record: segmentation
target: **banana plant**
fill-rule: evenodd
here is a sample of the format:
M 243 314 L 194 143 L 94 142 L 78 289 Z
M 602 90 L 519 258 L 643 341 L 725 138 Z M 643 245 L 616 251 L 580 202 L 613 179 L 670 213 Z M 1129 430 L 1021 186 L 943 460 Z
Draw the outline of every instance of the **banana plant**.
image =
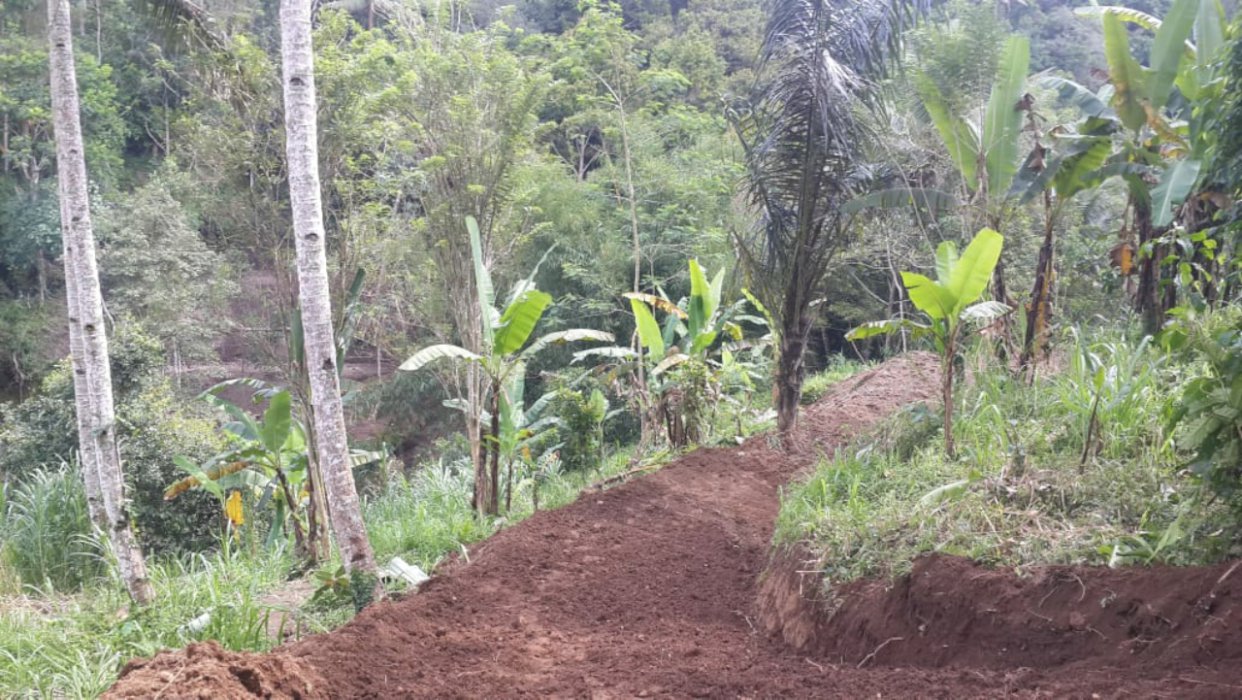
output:
M 531 336 L 552 301 L 552 297 L 536 288 L 534 280 L 539 265 L 512 289 L 502 312 L 495 310 L 495 295 L 491 277 L 483 263 L 478 225 L 473 217 L 467 217 L 466 221 L 472 249 L 476 287 L 480 309 L 482 349 L 479 353 L 454 344 L 437 344 L 419 350 L 400 366 L 401 371 L 416 372 L 438 360 L 471 363 L 483 372 L 488 382 L 487 410 L 490 414 L 490 434 L 476 452 L 479 456 L 475 466 L 475 508 L 492 515 L 499 513 L 499 473 L 501 422 L 502 412 L 513 410 L 505 388 L 516 376 L 524 375 L 527 362 L 549 346 L 585 341 L 612 342 L 615 336 L 607 332 L 585 329 L 574 329 L 550 333 L 531 342 Z M 484 406 L 465 406 L 482 417 Z
M 1162 230 L 1176 222 L 1184 202 L 1203 200 L 1193 194 L 1200 190 L 1202 165 L 1216 137 L 1210 126 L 1210 110 L 1194 109 L 1194 105 L 1221 95 L 1225 81 L 1216 61 L 1226 43 L 1226 14 L 1220 0 L 1175 0 L 1163 19 L 1127 7 L 1094 6 L 1075 9 L 1076 15 L 1101 21 L 1110 83 L 1097 94 L 1069 80 L 1045 77 L 1043 85 L 1056 89 L 1063 101 L 1076 105 L 1084 112 L 1084 122 L 1097 131 L 1109 126 L 1125 136 L 1101 172 L 1107 176 L 1122 175 L 1128 184 L 1137 242 L 1129 227 L 1123 226 L 1113 258 L 1124 263 L 1123 274 L 1130 272 L 1128 262 L 1139 253 L 1137 303 L 1149 332 L 1155 332 L 1163 321 L 1164 310 L 1159 295 L 1161 261 L 1169 257 L 1162 247 Z M 1128 25 L 1135 25 L 1154 33 L 1147 67 L 1142 65 L 1130 54 Z
M 249 492 L 257 509 L 272 508 L 273 515 L 266 541 L 267 546 L 273 546 L 292 532 L 298 552 L 309 557 L 313 555 L 308 537 L 307 504 L 309 499 L 308 442 L 305 424 L 296 417 L 290 390 L 270 386 L 260 380 L 239 379 L 219 383 L 199 396 L 224 412 L 230 420 L 223 424 L 230 446 L 199 465 L 183 456 L 174 457 L 173 463 L 188 476 L 166 487 L 164 499 L 171 500 L 192 489 L 204 489 L 220 500 L 234 527 L 239 527 L 244 518 L 241 512 L 240 492 Z M 243 408 L 216 395 L 219 390 L 237 385 L 255 388 L 254 399 L 256 403 L 267 401 L 267 406 L 258 420 Z M 350 450 L 351 467 L 357 468 L 384 458 L 384 453 L 376 451 Z
M 1099 116 L 1085 119 L 1074 129 L 1057 127 L 1049 132 L 1050 145 L 1045 145 L 1045 137 L 1039 126 L 1039 117 L 1032 111 L 1029 117 L 1036 143 L 1011 185 L 1010 197 L 1024 204 L 1037 197 L 1042 197 L 1044 220 L 1043 242 L 1039 250 L 1032 291 L 1026 314 L 1026 327 L 1019 363 L 1033 379 L 1035 363 L 1046 347 L 1051 320 L 1051 304 L 1054 275 L 1053 260 L 1057 227 L 1066 206 L 1078 193 L 1098 185 L 1104 178 L 1103 168 L 1113 152 L 1113 123 Z M 1096 109 L 1097 115 L 1109 112 L 1108 108 Z
M 645 372 L 633 372 L 633 396 L 644 416 L 662 425 L 670 444 L 678 448 L 701 440 L 705 432 L 705 406 L 720 397 L 717 354 L 725 340 L 740 341 L 743 333 L 741 322 L 768 325 L 764 319 L 744 313 L 746 301 L 742 299 L 727 307 L 721 304 L 724 270 L 720 270 L 711 280 L 696 259 L 688 262 L 691 293 L 676 304 L 662 294 L 625 293 L 634 317 L 639 351 L 623 347 L 592 348 L 575 354 L 575 363 L 592 357 L 616 361 L 634 370 L 642 363 Z M 662 325 L 656 318 L 657 311 L 665 317 Z
M 1001 228 L 1006 217 L 1007 208 L 1015 203 L 1008 193 L 1020 162 L 1019 140 L 1023 130 L 1023 118 L 1031 106 L 1024 93 L 1030 59 L 1030 43 L 1028 38 L 1016 34 L 1009 37 L 1002 48 L 997 73 L 979 126 L 962 115 L 953 113 L 935 82 L 925 75 L 917 74 L 913 77 L 914 86 L 967 190 L 983 212 L 983 223 L 994 229 Z M 999 301 L 1008 301 L 1003 264 L 998 263 L 995 271 L 994 294 Z M 1010 335 L 1006 326 L 1006 339 Z
M 505 463 L 506 478 L 505 499 L 505 512 L 511 509 L 513 490 L 513 477 L 515 465 L 519 461 L 528 468 L 534 463 L 535 450 L 547 451 L 557 449 L 558 445 L 551 443 L 561 422 L 558 416 L 544 414 L 556 396 L 555 391 L 545 393 L 528 406 L 525 402 L 525 378 L 521 372 L 513 375 L 504 388 L 504 395 L 500 405 L 499 429 L 495 436 L 496 440 L 493 446 Z
M 1019 138 L 1021 133 L 1024 110 L 1020 108 L 1030 59 L 1029 39 L 1020 35 L 1011 35 L 1006 41 L 1002 50 L 997 74 L 984 112 L 982 125 L 976 125 L 962 115 L 952 113 L 948 104 L 935 82 L 925 75 L 917 73 L 913 78 L 915 87 L 968 191 L 982 197 L 985 208 L 991 209 L 1001 204 L 1019 164 Z
M 901 272 L 902 281 L 914 306 L 926 316 L 928 323 L 921 324 L 905 319 L 891 319 L 866 323 L 850 331 L 846 338 L 853 341 L 904 330 L 912 330 L 916 336 L 930 336 L 941 359 L 942 395 L 944 406 L 944 437 L 946 454 L 953 456 L 955 451 L 952 429 L 954 375 L 962 328 L 968 324 L 989 322 L 1009 311 L 1009 307 L 997 301 L 976 302 L 985 291 L 1000 257 L 1004 239 L 997 231 L 985 228 L 979 231 L 960 256 L 953 242 L 945 241 L 938 246 L 935 260 L 936 280 L 914 272 Z

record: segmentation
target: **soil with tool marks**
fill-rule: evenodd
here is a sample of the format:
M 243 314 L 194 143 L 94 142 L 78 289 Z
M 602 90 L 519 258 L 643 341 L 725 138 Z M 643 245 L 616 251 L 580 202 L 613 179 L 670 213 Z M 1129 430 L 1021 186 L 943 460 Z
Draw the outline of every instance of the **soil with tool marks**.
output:
M 815 596 L 815 580 L 799 574 L 796 557 L 770 557 L 769 545 L 781 487 L 823 454 L 843 446 L 903 405 L 934 399 L 938 381 L 933 357 L 910 354 L 849 380 L 803 414 L 793 451 L 776 450 L 764 436 L 734 448 L 698 450 L 652 474 L 582 497 L 570 506 L 537 515 L 494 536 L 405 598 L 373 606 L 342 628 L 263 654 L 232 654 L 199 645 L 129 664 L 108 697 L 295 697 L 299 698 L 658 697 L 1229 697 L 1242 695 L 1242 572 L 1230 567 L 1109 571 L 1051 567 L 1022 577 L 948 557 L 925 557 L 910 576 L 894 582 L 860 582 L 844 593 L 832 616 Z

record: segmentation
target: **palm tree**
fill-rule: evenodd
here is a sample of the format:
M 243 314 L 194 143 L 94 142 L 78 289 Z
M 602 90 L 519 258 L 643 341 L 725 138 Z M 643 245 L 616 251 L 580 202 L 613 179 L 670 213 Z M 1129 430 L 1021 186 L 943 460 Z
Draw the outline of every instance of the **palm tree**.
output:
M 155 598 L 139 544 L 130 527 L 130 518 L 123 494 L 124 484 L 117 441 L 108 348 L 89 203 L 88 186 L 72 40 L 70 5 L 69 0 L 48 0 L 48 23 L 50 79 L 56 149 L 69 326 L 80 455 L 92 518 L 109 534 L 123 581 L 136 604 L 149 604 Z
M 850 216 L 839 207 L 865 190 L 872 178 L 862 156 L 869 134 L 865 113 L 879 107 L 878 81 L 898 57 L 903 29 L 924 12 L 930 0 L 774 0 L 770 8 L 761 61 L 761 77 L 748 108 L 733 119 L 747 158 L 749 197 L 761 216 L 753 234 L 738 236 L 738 249 L 754 293 L 775 316 L 779 355 L 776 377 L 778 428 L 787 437 L 795 424 L 805 370 L 803 359 L 813 320 L 810 309 L 832 257 L 848 239 Z
M 280 17 L 282 69 L 289 181 L 306 364 L 311 392 L 311 419 L 332 527 L 341 556 L 353 582 L 356 607 L 361 608 L 383 594 L 361 512 L 350 461 L 339 384 L 324 240 L 325 236 L 318 168 L 316 99 L 311 32 L 311 0 L 282 0 Z

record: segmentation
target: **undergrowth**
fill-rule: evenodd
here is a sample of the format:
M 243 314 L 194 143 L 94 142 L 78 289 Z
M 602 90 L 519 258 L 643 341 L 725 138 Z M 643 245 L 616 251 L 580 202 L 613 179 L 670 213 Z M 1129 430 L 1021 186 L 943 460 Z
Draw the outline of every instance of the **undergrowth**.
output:
M 0 620 L 0 698 L 95 697 L 111 685 L 125 660 L 209 638 L 232 650 L 261 651 L 273 647 L 284 632 L 297 636 L 331 630 L 352 617 L 352 606 L 343 603 L 288 605 L 279 594 L 298 573 L 298 561 L 285 549 L 251 548 L 244 538 L 221 551 L 149 561 L 157 603 L 144 609 L 132 609 L 105 548 L 91 534 L 62 534 L 74 528 L 50 528 L 68 544 L 57 551 L 24 552 L 16 560 L 11 552 L 16 547 L 26 548 L 40 530 L 36 522 L 23 531 L 8 524 L 0 532 L 9 553 L 0 564 Z M 364 502 L 364 515 L 377 560 L 382 564 L 396 555 L 429 571 L 447 556 L 533 513 L 536 486 L 541 510 L 572 502 L 585 486 L 628 469 L 631 455 L 621 450 L 590 471 L 564 472 L 554 464 L 545 464 L 537 471 L 515 473 L 512 510 L 501 519 L 485 520 L 475 516 L 469 506 L 470 485 L 468 463 L 428 464 L 409 477 L 394 477 L 380 493 Z M 10 514 L 37 495 L 45 506 L 80 498 L 75 471 L 48 472 L 46 481 L 63 486 L 60 496 L 48 485 L 32 496 L 3 491 Z M 65 557 L 81 558 L 94 556 L 96 565 L 75 570 L 98 572 L 77 593 L 64 593 L 73 581 L 57 579 L 65 572 Z M 38 517 L 50 518 L 47 507 Z M 36 563 L 16 565 L 33 557 Z
M 862 577 L 890 577 L 907 573 L 917 555 L 933 552 L 961 555 L 990 565 L 1208 563 L 1236 553 L 1231 533 L 1237 532 L 1225 506 L 1213 500 L 1187 472 L 1164 427 L 1171 400 L 1200 368 L 1192 363 L 1175 364 L 1147 344 L 1118 338 L 1100 342 L 1074 341 L 1060 367 L 1031 383 L 998 367 L 974 373 L 958 399 L 961 410 L 955 421 L 959 452 L 957 460 L 946 459 L 938 441 L 940 416 L 924 405 L 904 410 L 863 441 L 822 462 L 808 479 L 784 492 L 774 540 L 778 547 L 804 546 L 814 555 L 828 592 Z

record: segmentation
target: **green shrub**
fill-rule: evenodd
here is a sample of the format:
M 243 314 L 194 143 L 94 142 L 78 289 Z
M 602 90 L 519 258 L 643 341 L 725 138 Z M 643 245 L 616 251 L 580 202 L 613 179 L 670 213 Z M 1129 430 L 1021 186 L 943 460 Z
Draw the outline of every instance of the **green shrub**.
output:
M 30 387 L 36 386 L 41 377 L 49 370 L 53 363 L 51 354 L 48 329 L 54 315 L 49 304 L 40 304 L 30 300 L 19 299 L 15 300 L 0 300 L 0 392 L 8 392 L 2 387 L 12 387 L 16 389 L 16 398 L 21 399 Z
M 99 574 L 102 562 L 97 545 L 93 538 L 82 479 L 78 470 L 63 463 L 58 469 L 37 469 L 10 491 L 3 512 L 4 521 L 0 531 L 0 553 L 7 568 L 18 575 L 24 585 L 38 588 L 44 591 L 76 589 Z
M 1242 312 L 1235 308 L 1201 319 L 1188 319 L 1167 329 L 1162 338 L 1173 350 L 1185 352 L 1202 361 L 1202 371 L 1189 383 L 1175 405 L 1170 421 L 1170 427 L 1178 428 L 1179 445 L 1193 453 L 1188 466 L 1214 492 L 1229 502 L 1242 519 Z
M 431 465 L 420 468 L 411 478 L 394 477 L 379 496 L 367 500 L 363 509 L 369 538 L 378 559 L 385 560 L 393 556 L 400 556 L 428 571 L 446 554 L 457 550 L 461 544 L 474 542 L 492 533 L 491 526 L 476 516 L 468 503 L 473 475 L 467 458 L 446 466 Z
M 582 471 L 596 468 L 602 460 L 603 436 L 603 423 L 608 411 L 609 404 L 602 391 L 593 381 L 582 386 L 565 386 L 556 390 L 552 410 L 560 422 L 557 427 L 557 439 L 561 444 L 560 461 L 566 471 Z
M 775 539 L 778 546 L 804 545 L 818 558 L 828 589 L 861 577 L 901 575 L 916 557 L 929 551 L 957 554 L 991 565 L 1163 563 L 1199 565 L 1230 555 L 1239 524 L 1221 503 L 1202 497 L 1201 485 L 1182 470 L 1183 457 L 1173 450 L 1163 428 L 1170 394 L 1176 395 L 1198 365 L 1174 363 L 1144 341 L 1110 338 L 1071 346 L 1064 369 L 1031 385 L 1000 367 L 974 373 L 962 393 L 962 409 L 955 420 L 959 457 L 948 459 L 938 442 L 938 417 L 925 407 L 906 409 L 858 444 L 821 463 L 812 475 L 784 493 Z
M 173 456 L 182 455 L 201 461 L 221 450 L 222 440 L 212 419 L 196 403 L 181 401 L 162 369 L 161 345 L 132 324 L 119 325 L 111 346 L 119 444 L 132 511 L 143 543 L 152 551 L 190 551 L 213 545 L 218 506 L 206 493 L 192 493 L 167 504 L 163 500 L 164 487 L 182 476 L 172 463 Z M 44 378 L 38 394 L 13 407 L 0 407 L 0 472 L 7 481 L 21 485 L 43 466 L 70 461 L 78 446 L 71 371 L 65 360 Z

